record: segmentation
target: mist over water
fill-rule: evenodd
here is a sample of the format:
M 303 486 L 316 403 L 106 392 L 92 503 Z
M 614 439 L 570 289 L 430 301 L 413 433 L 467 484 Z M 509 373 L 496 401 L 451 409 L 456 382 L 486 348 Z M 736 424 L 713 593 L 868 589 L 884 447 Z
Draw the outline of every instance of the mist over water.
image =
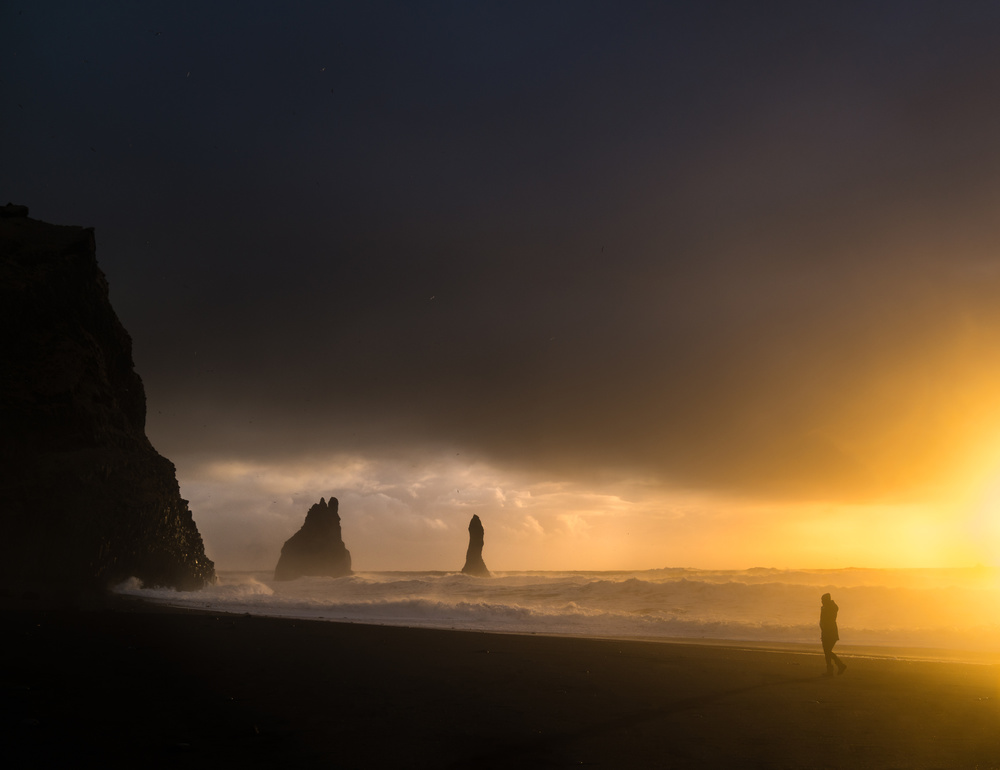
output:
M 1000 570 L 982 567 L 964 570 L 782 570 L 762 568 L 738 571 L 679 569 L 602 572 L 502 572 L 487 580 L 447 572 L 362 572 L 346 578 L 307 578 L 286 582 L 273 582 L 271 572 L 220 572 L 218 584 L 196 592 L 140 588 L 135 580 L 118 587 L 117 592 L 175 606 L 234 613 L 418 627 L 502 632 L 817 645 L 820 596 L 829 591 L 840 606 L 841 647 L 860 646 L 924 648 L 932 658 L 934 649 L 980 653 L 985 657 L 1000 651 Z

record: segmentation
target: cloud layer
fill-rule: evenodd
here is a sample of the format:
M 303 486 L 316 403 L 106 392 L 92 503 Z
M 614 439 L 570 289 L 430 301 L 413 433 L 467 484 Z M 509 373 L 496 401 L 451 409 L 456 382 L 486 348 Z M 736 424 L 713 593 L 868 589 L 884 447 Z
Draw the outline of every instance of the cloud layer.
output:
M 228 529 L 252 495 L 273 494 L 286 501 L 286 517 L 262 524 L 261 543 L 272 543 L 302 501 L 265 470 L 266 484 L 237 473 L 228 493 L 223 468 L 318 468 L 335 482 L 337 457 L 380 468 L 340 484 L 379 524 L 431 535 L 439 519 L 462 540 L 458 500 L 370 491 L 421 475 L 396 472 L 399 463 L 433 467 L 443 457 L 467 458 L 534 494 L 546 484 L 564 484 L 614 510 L 603 490 L 638 480 L 666 500 L 695 495 L 760 503 L 871 505 L 937 499 L 986 465 L 1000 431 L 997 190 L 1000 123 L 1000 16 L 989 5 L 902 2 L 813 8 L 794 3 L 762 10 L 722 2 L 653 8 L 606 3 L 476 4 L 443 8 L 397 3 L 273 10 L 236 4 L 148 6 L 50 4 L 1 13 L 0 60 L 15 109 L 5 131 L 4 195 L 52 222 L 93 225 L 115 305 L 135 340 L 135 359 L 149 393 L 149 435 L 178 465 L 204 528 Z M 518 527 L 575 532 L 570 503 L 560 525 L 528 510 Z

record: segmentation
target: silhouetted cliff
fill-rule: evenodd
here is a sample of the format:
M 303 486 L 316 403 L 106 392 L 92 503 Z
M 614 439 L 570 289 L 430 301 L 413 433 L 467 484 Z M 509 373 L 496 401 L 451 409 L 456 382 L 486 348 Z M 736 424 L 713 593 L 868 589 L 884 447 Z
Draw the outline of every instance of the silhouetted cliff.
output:
M 463 573 L 482 577 L 491 577 L 491 573 L 485 565 L 482 555 L 484 544 L 484 528 L 478 515 L 473 515 L 468 528 L 470 537 L 465 565 L 462 570 Z
M 0 214 L 0 346 L 3 362 L 0 371 L 0 520 L 0 578 L 7 582 L 93 589 L 102 588 L 134 575 L 147 584 L 192 589 L 214 580 L 214 566 L 208 557 L 186 501 L 181 499 L 173 465 L 157 453 L 145 435 L 146 402 L 142 381 L 133 369 L 132 342 L 109 302 L 107 281 L 97 265 L 93 229 L 57 226 L 27 218 L 27 209 L 8 205 Z
M 275 572 L 275 580 L 291 580 L 305 576 L 319 576 L 338 577 L 352 574 L 351 557 L 342 539 L 341 522 L 338 511 L 339 503 L 336 498 L 331 497 L 328 505 L 324 498 L 311 507 L 300 530 L 284 543 Z

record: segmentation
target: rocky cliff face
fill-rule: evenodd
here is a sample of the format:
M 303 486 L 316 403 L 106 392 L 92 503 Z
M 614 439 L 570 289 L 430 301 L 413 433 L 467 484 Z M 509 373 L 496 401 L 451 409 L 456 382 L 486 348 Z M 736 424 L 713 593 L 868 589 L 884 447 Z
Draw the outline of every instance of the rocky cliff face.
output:
M 305 576 L 321 576 L 338 577 L 352 574 L 351 557 L 342 539 L 341 522 L 338 511 L 339 501 L 331 496 L 329 504 L 323 498 L 308 511 L 302 527 L 283 545 L 275 573 L 275 580 L 291 580 Z
M 208 557 L 186 501 L 181 498 L 173 465 L 155 451 L 145 434 L 146 401 L 142 382 L 134 370 L 130 339 L 109 302 L 107 280 L 97 265 L 93 229 L 52 225 L 27 218 L 26 208 L 9 206 L 0 210 L 0 412 L 0 576 L 4 581 L 57 587 L 102 588 L 134 575 L 146 584 L 192 589 L 214 580 L 214 565 Z
M 466 561 L 461 573 L 483 577 L 492 577 L 485 564 L 482 555 L 484 544 L 484 528 L 477 514 L 472 516 L 469 526 L 470 537 Z

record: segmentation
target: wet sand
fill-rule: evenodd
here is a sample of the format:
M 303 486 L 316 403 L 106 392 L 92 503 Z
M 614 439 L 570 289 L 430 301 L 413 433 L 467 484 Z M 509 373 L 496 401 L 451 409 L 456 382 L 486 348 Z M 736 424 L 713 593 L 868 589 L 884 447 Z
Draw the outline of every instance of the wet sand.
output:
M 24 605 L 2 610 L 2 709 L 4 753 L 12 768 L 128 764 L 144 767 L 508 768 L 513 767 L 702 768 L 710 767 L 811 768 L 1000 768 L 1000 666 L 851 657 L 851 647 L 837 648 L 850 667 L 842 677 L 824 678 L 822 654 L 789 653 L 712 646 L 440 631 L 185 612 L 118 600 L 86 609 L 42 609 Z

